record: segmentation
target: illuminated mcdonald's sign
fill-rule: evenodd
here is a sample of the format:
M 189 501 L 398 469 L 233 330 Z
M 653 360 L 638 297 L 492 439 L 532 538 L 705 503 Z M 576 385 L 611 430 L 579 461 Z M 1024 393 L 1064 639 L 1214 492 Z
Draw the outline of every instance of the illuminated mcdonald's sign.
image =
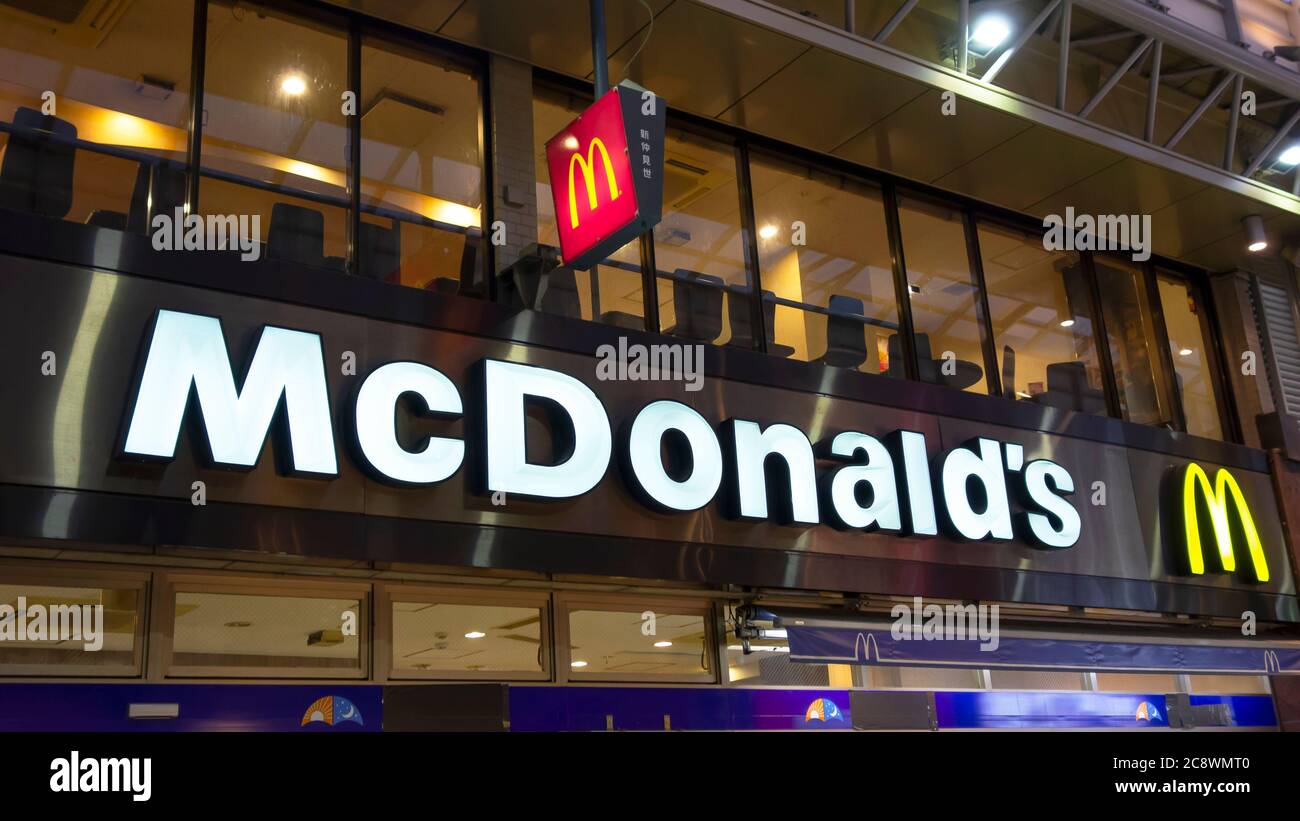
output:
M 579 228 L 577 200 L 575 192 L 575 171 L 580 171 L 584 181 L 590 210 L 595 211 L 598 207 L 595 177 L 595 155 L 598 150 L 603 163 L 603 168 L 608 185 L 610 202 L 617 200 L 620 194 L 611 158 L 600 137 L 593 137 L 588 146 L 585 162 L 579 149 L 572 153 L 568 169 L 567 196 L 569 201 L 570 221 L 571 228 Z
M 662 207 L 663 144 L 666 116 L 663 102 L 652 93 L 626 80 L 608 92 L 546 143 L 547 162 L 563 264 L 575 268 L 589 268 L 658 223 Z
M 1244 546 L 1249 560 L 1240 572 L 1252 581 L 1267 582 L 1270 578 L 1269 567 L 1252 513 L 1239 484 L 1230 472 L 1223 468 L 1216 468 L 1212 481 L 1207 471 L 1195 462 L 1183 468 L 1178 484 L 1180 517 L 1187 568 L 1193 576 L 1205 574 L 1205 536 L 1212 536 L 1219 567 L 1224 573 L 1238 572 L 1238 548 Z M 1206 534 L 1202 526 L 1207 520 L 1211 526 Z M 1239 544 L 1238 535 L 1245 545 Z

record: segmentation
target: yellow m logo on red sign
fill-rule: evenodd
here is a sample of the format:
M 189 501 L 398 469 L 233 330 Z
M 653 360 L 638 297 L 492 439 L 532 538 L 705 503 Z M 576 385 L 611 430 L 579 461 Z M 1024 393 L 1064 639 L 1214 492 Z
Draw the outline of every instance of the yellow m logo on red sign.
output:
M 610 201 L 616 200 L 620 195 L 615 178 L 612 161 L 602 140 L 595 136 L 590 142 L 585 160 L 577 150 L 571 155 L 568 170 L 568 200 L 572 228 L 577 228 L 579 224 L 574 178 L 575 166 L 581 172 L 584 181 L 590 210 L 597 208 L 597 195 L 594 175 L 596 150 L 599 150 L 610 193 Z
M 1184 473 L 1181 491 L 1183 527 L 1189 568 L 1192 574 L 1200 575 L 1205 572 L 1200 510 L 1207 508 L 1221 568 L 1226 572 L 1236 571 L 1236 558 L 1233 541 L 1233 530 L 1229 516 L 1229 501 L 1235 512 L 1240 534 L 1245 538 L 1255 580 L 1266 583 L 1270 578 L 1268 565 L 1255 523 L 1240 487 L 1233 476 L 1223 468 L 1217 469 L 1212 483 L 1205 470 L 1195 463 L 1188 465 Z M 1206 508 L 1197 508 L 1197 498 L 1202 499 Z

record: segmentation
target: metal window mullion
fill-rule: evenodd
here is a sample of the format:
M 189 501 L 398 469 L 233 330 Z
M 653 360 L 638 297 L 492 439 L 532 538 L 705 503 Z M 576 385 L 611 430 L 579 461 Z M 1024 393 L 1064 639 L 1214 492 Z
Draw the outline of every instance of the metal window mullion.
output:
M 992 396 L 1002 396 L 1003 391 L 990 310 L 979 242 L 977 224 L 972 212 L 968 210 L 963 212 L 963 226 L 965 235 L 969 269 L 975 281 L 977 293 L 977 309 L 980 314 L 977 318 L 985 367 L 987 392 Z
M 194 0 L 190 94 L 189 141 L 187 147 L 187 172 L 186 205 L 187 213 L 198 213 L 203 109 L 205 76 L 208 0 Z
M 481 179 L 481 197 L 483 203 L 479 242 L 482 263 L 480 296 L 494 302 L 498 299 L 496 270 L 498 265 L 497 248 L 491 241 L 492 229 L 496 215 L 496 178 L 493 168 L 494 147 L 491 135 L 492 100 L 491 87 L 493 68 L 491 58 L 485 58 L 476 65 L 479 91 L 478 97 L 479 109 L 477 120 L 478 127 L 477 142 Z M 533 73 L 530 69 L 530 99 L 533 86 Z
M 1094 342 L 1097 353 L 1105 397 L 1109 415 L 1117 419 L 1123 419 L 1122 407 L 1120 401 L 1117 376 L 1112 359 L 1106 327 L 1094 257 L 1091 252 L 1080 252 L 1080 259 L 1089 293 Z
M 1152 319 L 1152 330 L 1158 350 L 1157 355 L 1165 373 L 1162 381 L 1169 405 L 1171 420 L 1177 429 L 1187 433 L 1187 421 L 1178 384 L 1176 366 L 1172 353 L 1155 271 L 1155 266 L 1149 261 L 1140 267 L 1147 296 L 1148 309 Z
M 660 322 L 658 310 L 657 287 L 657 265 L 652 231 L 647 231 L 641 235 L 640 244 L 643 292 L 643 317 L 646 330 L 655 333 L 660 332 Z
M 898 311 L 900 346 L 903 354 L 905 375 L 908 380 L 919 381 L 919 370 L 910 300 L 911 293 L 908 282 L 901 230 L 897 192 L 893 183 L 885 183 L 882 194 Z
M 1244 444 L 1244 434 L 1234 393 L 1230 388 L 1231 381 L 1227 368 L 1230 360 L 1224 347 L 1224 337 L 1211 282 L 1189 280 L 1189 284 L 1195 289 L 1194 299 L 1202 313 L 1202 332 L 1206 337 L 1205 345 L 1207 358 L 1207 365 L 1210 369 L 1212 386 L 1219 411 L 1221 429 L 1224 440 Z
M 742 225 L 743 246 L 748 277 L 751 286 L 749 295 L 750 301 L 752 346 L 760 352 L 767 353 L 768 347 L 762 301 L 762 287 L 750 166 L 750 157 L 747 145 L 742 141 L 737 141 L 735 153 Z
M 347 236 L 347 266 L 350 273 L 358 276 L 361 267 L 359 241 L 361 218 L 361 159 L 360 142 L 361 118 L 359 108 L 354 111 L 347 124 L 348 150 L 347 183 L 349 206 Z M 358 106 L 361 95 L 361 33 L 359 23 L 353 17 L 348 28 L 348 51 L 347 62 L 348 88 L 355 96 Z

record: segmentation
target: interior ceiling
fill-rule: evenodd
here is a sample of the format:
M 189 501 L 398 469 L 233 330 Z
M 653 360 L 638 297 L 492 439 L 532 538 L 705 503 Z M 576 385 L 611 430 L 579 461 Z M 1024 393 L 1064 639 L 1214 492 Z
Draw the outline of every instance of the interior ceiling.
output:
M 1215 270 L 1229 269 L 1242 262 L 1241 217 L 1262 213 L 1277 246 L 1300 243 L 1300 207 L 1295 198 L 1211 169 L 1133 155 L 1116 141 L 1106 144 L 1065 132 L 1059 120 L 1047 125 L 1037 105 L 965 84 L 959 94 L 959 117 L 941 115 L 940 88 L 799 37 L 821 27 L 814 17 L 782 16 L 780 31 L 716 10 L 716 0 L 646 0 L 656 13 L 648 41 L 648 11 L 640 2 L 622 0 L 607 3 L 610 80 L 629 78 L 655 91 L 673 107 L 1035 216 L 1059 213 L 1069 204 L 1079 213 L 1151 213 L 1155 252 Z M 345 5 L 575 77 L 591 79 L 587 0 L 426 0 L 417 4 L 386 0 L 334 0 Z M 807 9 L 838 25 L 843 4 L 809 0 Z

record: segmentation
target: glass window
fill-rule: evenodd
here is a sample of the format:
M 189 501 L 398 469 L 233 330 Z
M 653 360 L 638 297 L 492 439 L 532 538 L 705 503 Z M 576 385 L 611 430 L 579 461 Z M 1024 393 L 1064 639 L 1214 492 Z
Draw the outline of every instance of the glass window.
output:
M 121 6 L 121 15 L 103 20 L 88 14 L 76 15 L 72 23 L 42 3 L 5 4 L 0 36 L 0 209 L 29 212 L 101 227 L 147 233 L 152 199 L 153 213 L 169 213 L 184 200 L 186 146 L 190 106 L 192 4 L 173 0 L 141 0 Z
M 1089 287 L 1078 254 L 1045 251 L 1041 238 L 982 222 L 977 229 L 988 301 L 1004 396 L 1045 406 L 1105 415 L 1107 410 L 1090 309 Z
M 1147 294 L 1143 269 L 1118 258 L 1094 255 L 1103 318 L 1116 380 L 1123 418 L 1139 423 L 1168 425 L 1171 421 L 1161 388 L 1158 349 L 1151 320 L 1152 314 Z
M 669 131 L 665 147 L 663 219 L 654 230 L 660 324 L 662 331 L 696 341 L 752 348 L 755 342 L 750 331 L 750 285 L 745 265 L 735 154 L 733 147 L 683 132 Z
M 632 240 L 586 272 L 562 266 L 559 256 L 559 239 L 545 153 L 545 142 L 562 130 L 591 103 L 588 99 L 541 90 L 534 97 L 533 106 L 539 247 L 536 253 L 512 266 L 509 280 L 498 289 L 503 299 L 549 313 L 597 321 L 623 328 L 645 330 L 640 239 Z
M 970 271 L 962 214 L 957 210 L 901 199 L 899 213 L 921 380 L 979 393 L 987 392 L 980 332 L 980 313 L 977 289 Z M 903 349 L 895 336 L 888 341 L 891 356 L 901 357 Z M 901 373 L 901 360 L 896 370 Z
M 627 679 L 673 677 L 678 678 L 706 678 L 712 667 L 708 660 L 705 614 L 676 613 L 654 610 L 652 620 L 645 615 L 653 611 L 642 609 L 622 611 L 574 606 L 568 613 L 570 653 L 569 661 L 571 678 L 600 674 Z
M 1188 675 L 1189 693 L 1198 694 L 1270 694 L 1268 676 L 1237 675 Z
M 1079 672 L 1008 670 L 992 669 L 990 673 L 991 690 L 1029 690 L 1042 691 L 1065 690 L 1084 690 L 1084 674 Z
M 453 674 L 542 673 L 545 669 L 542 625 L 545 611 L 540 607 L 394 600 L 392 604 L 392 675 L 426 677 L 440 673 Z
M 874 373 L 903 376 L 903 364 L 897 353 L 891 355 L 891 341 L 898 333 L 897 308 L 883 204 L 878 190 L 846 178 L 768 158 L 753 158 L 751 170 L 761 278 L 764 289 L 779 300 L 774 312 L 774 344 L 769 343 L 770 353 Z
M 362 223 L 358 239 L 359 273 L 370 278 L 443 293 L 482 294 L 483 288 L 479 272 L 483 269 L 482 228 L 482 170 L 479 152 L 480 92 L 478 79 L 471 73 L 423 54 L 419 56 L 384 45 L 365 43 L 361 51 L 362 90 L 358 101 L 361 133 Z
M 1096 687 L 1097 691 L 1149 694 L 1175 693 L 1179 691 L 1177 677 L 1170 674 L 1100 673 L 1096 673 Z
M 360 622 L 360 600 L 356 597 L 324 597 L 177 591 L 174 597 L 174 626 L 170 675 L 219 675 L 225 671 L 237 671 L 239 675 L 294 676 L 302 675 L 359 676 L 362 670 L 360 638 L 366 629 Z M 347 622 L 355 623 L 356 631 L 344 629 Z
M 210 3 L 207 35 L 199 211 L 206 215 L 256 215 L 265 258 L 344 271 L 347 251 L 347 124 L 341 103 L 347 77 L 347 40 L 344 33 L 249 3 Z
M 865 667 L 867 674 L 867 687 L 871 689 L 950 690 L 961 690 L 982 689 L 979 669 L 870 665 Z
M 1180 395 L 1189 433 L 1217 439 L 1223 438 L 1218 404 L 1215 395 L 1207 342 L 1210 338 L 1205 306 L 1198 293 L 1187 281 L 1160 272 L 1157 277 L 1161 306 L 1175 369 L 1175 383 Z
M 114 587 L 0 583 L 0 673 L 16 675 L 137 674 L 142 589 L 126 585 Z

